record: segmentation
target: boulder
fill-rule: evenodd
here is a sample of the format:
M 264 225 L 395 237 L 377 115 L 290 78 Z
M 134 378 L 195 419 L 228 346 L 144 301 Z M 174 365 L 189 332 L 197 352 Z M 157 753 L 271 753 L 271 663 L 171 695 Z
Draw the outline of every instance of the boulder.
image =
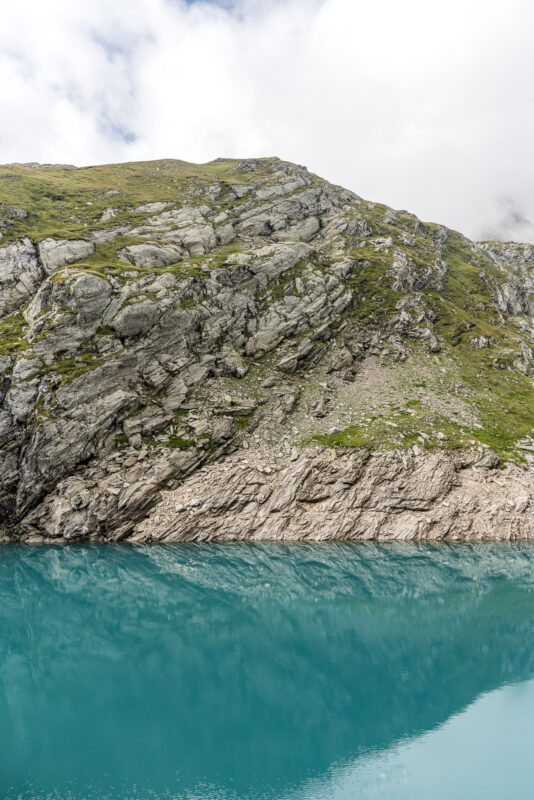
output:
M 178 262 L 182 260 L 186 254 L 182 247 L 171 244 L 137 244 L 123 248 L 118 254 L 121 260 L 128 262 L 138 267 L 148 268 L 148 269 L 167 266 Z
M 123 307 L 114 318 L 110 324 L 120 337 L 130 338 L 148 332 L 156 323 L 161 313 L 157 305 L 153 301 L 147 300 L 131 304 Z
M 50 275 L 62 267 L 75 263 L 91 256 L 95 251 L 95 245 L 91 242 L 84 240 L 56 240 L 52 238 L 47 238 L 39 243 L 38 247 L 40 260 L 47 275 Z

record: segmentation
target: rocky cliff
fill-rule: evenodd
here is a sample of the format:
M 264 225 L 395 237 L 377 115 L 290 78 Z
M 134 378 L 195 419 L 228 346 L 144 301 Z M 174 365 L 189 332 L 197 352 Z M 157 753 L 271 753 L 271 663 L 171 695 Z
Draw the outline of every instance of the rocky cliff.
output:
M 534 533 L 533 432 L 534 246 L 511 243 L 476 243 L 449 229 L 361 198 L 296 166 L 273 158 L 243 161 L 220 160 L 204 165 L 165 161 L 78 169 L 69 166 L 9 165 L 0 169 L 0 538 L 33 541 L 71 539 L 153 541 L 260 539 L 528 537 Z

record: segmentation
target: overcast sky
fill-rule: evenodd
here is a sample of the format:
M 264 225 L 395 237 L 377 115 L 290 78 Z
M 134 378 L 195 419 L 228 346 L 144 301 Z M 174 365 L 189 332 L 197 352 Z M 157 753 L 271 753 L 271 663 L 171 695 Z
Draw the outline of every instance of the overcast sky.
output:
M 219 156 L 242 157 L 274 155 L 306 165 L 313 171 L 364 196 L 454 227 L 469 235 L 534 240 L 534 33 L 534 3 L 529 0 L 242 0 L 220 3 L 173 0 L 19 0 L 3 4 L 0 31 L 0 164 L 15 161 L 66 162 L 78 165 L 170 157 L 203 162 Z

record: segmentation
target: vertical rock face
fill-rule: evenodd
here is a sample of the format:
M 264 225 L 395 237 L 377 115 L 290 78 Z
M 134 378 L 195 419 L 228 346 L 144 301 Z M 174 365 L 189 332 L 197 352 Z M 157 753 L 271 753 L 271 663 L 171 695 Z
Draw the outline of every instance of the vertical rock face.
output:
M 526 536 L 531 534 L 531 473 L 527 463 L 534 449 L 534 392 L 531 374 L 534 261 L 531 246 L 471 242 L 453 231 L 364 200 L 309 173 L 305 168 L 271 158 L 194 166 L 172 161 L 96 168 L 92 177 L 69 167 L 10 166 L 19 173 L 18 204 L 28 181 L 27 206 L 6 230 L 0 253 L 0 536 L 28 539 L 81 538 L 179 541 L 213 538 L 368 538 Z M 55 179 L 59 182 L 52 220 L 45 203 L 32 207 L 40 180 L 46 197 Z M 511 464 L 497 474 L 498 461 Z
M 503 272 L 503 280 L 499 284 L 496 290 L 495 300 L 498 308 L 504 313 L 516 315 L 524 314 L 531 318 L 534 317 L 534 246 L 526 244 L 492 242 L 481 245 Z
M 36 247 L 29 238 L 24 238 L 9 245 L 0 248 L 0 318 L 1 318 L 18 308 L 34 294 L 44 277 L 44 272 L 38 258 Z

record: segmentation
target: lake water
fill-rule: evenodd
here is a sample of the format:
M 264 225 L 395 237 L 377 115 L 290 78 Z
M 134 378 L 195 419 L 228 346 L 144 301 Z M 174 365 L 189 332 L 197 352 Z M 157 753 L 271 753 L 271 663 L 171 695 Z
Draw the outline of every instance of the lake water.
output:
M 228 545 L 218 546 L 93 546 L 0 548 L 0 797 L 7 800 L 170 800 L 365 800 L 370 797 L 406 800 L 530 799 L 534 791 L 534 545 L 380 545 L 372 544 Z

